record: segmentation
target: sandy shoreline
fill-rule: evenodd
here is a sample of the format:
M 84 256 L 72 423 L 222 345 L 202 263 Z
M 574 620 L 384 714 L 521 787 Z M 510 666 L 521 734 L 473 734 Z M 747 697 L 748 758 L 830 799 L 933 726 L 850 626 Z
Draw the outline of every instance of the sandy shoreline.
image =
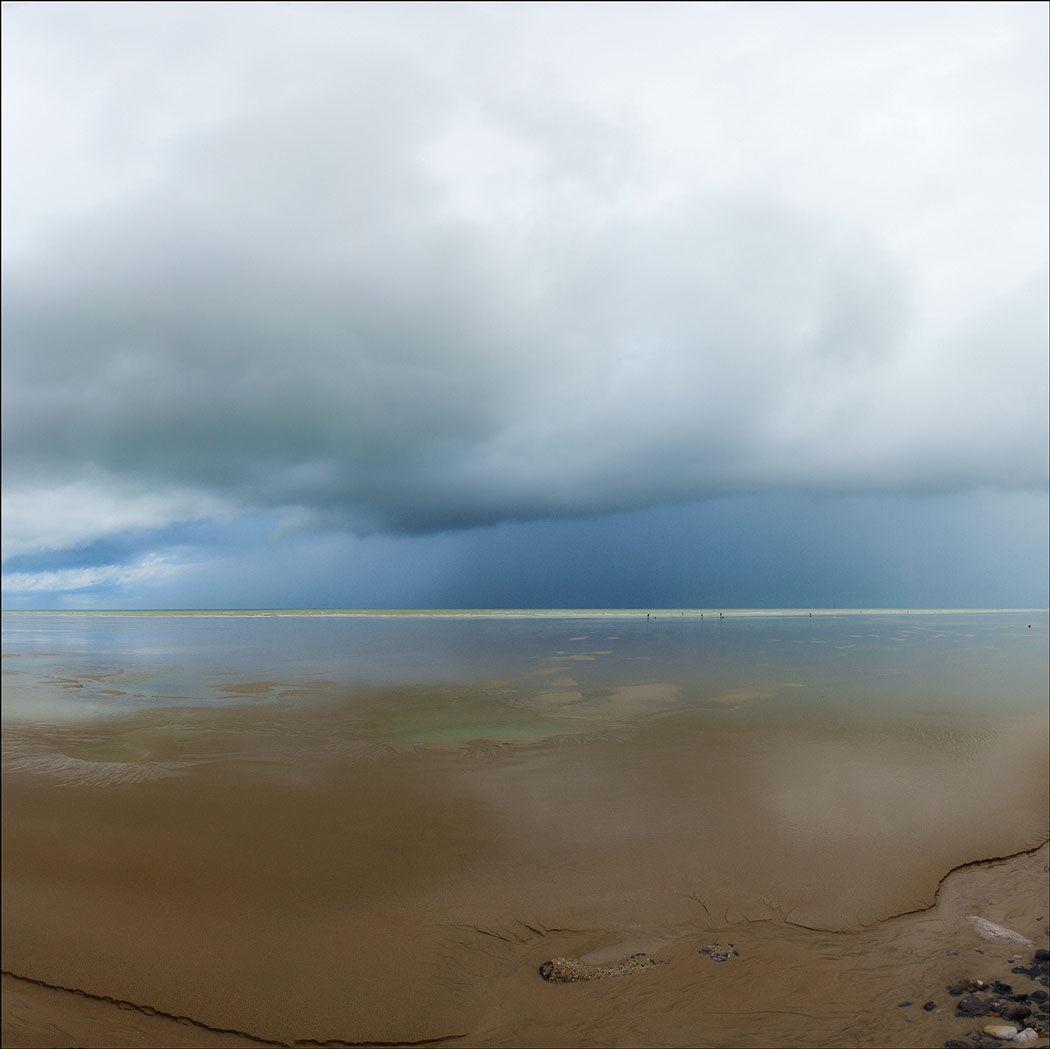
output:
M 276 1043 L 441 1043 L 471 1045 L 940 1045 L 958 1027 L 943 987 L 962 978 L 1004 979 L 1012 950 L 977 941 L 964 916 L 976 912 L 1046 943 L 1046 719 L 1008 718 L 1000 737 L 960 762 L 927 781 L 916 771 L 930 745 L 867 724 L 859 736 L 794 734 L 790 726 L 664 719 L 636 732 L 525 743 L 414 747 L 376 738 L 362 712 L 322 704 L 215 709 L 145 714 L 80 726 L 6 726 L 3 797 L 3 969 L 41 983 L 7 980 L 4 1045 L 75 1044 L 177 1044 L 144 1014 L 95 999 L 108 998 Z M 558 956 L 603 965 L 642 950 L 665 963 L 621 978 L 559 987 L 539 979 L 539 965 Z M 133 761 L 85 760 L 77 754 L 106 752 L 130 735 L 137 741 Z M 1035 848 L 1034 854 L 953 873 L 937 895 L 944 873 L 963 863 Z M 720 965 L 697 951 L 711 941 L 732 942 L 739 954 Z M 945 1014 L 897 1007 L 908 1000 L 936 1000 Z
M 5 648 L 2 819 L 4 1045 L 442 1044 L 472 1046 L 936 1046 L 984 1026 L 957 1016 L 946 986 L 968 979 L 1010 981 L 1047 944 L 1048 731 L 1045 636 L 1004 617 L 909 625 L 903 615 L 866 628 L 804 619 L 762 624 L 591 628 L 581 625 L 259 623 L 62 621 L 52 633 L 20 620 Z M 569 959 L 558 971 L 597 973 L 639 952 L 648 959 L 611 978 L 556 985 L 540 977 L 544 962 Z M 1021 952 L 976 938 L 968 913 L 1014 928 L 1035 943 Z
M 1048 850 L 1045 845 L 1029 854 L 962 867 L 944 878 L 933 907 L 855 934 L 826 934 L 770 922 L 742 923 L 725 931 L 739 953 L 721 965 L 698 953 L 699 936 L 687 936 L 659 945 L 654 954 L 663 965 L 606 981 L 558 986 L 545 983 L 533 968 L 498 965 L 495 951 L 475 998 L 460 1020 L 428 1035 L 427 1044 L 458 1046 L 666 1045 L 679 1046 L 841 1046 L 938 1047 L 950 1039 L 969 1039 L 994 1017 L 960 1017 L 947 987 L 965 979 L 1010 982 L 1014 991 L 1031 990 L 1037 983 L 1010 971 L 1032 956 L 1033 949 L 993 945 L 976 938 L 964 916 L 976 910 L 1009 922 L 1045 946 Z M 277 1039 L 252 1031 L 217 1030 L 191 1016 L 159 1015 L 149 1002 L 113 1001 L 93 990 L 61 989 L 4 974 L 3 1044 L 14 1047 L 249 1046 L 263 1044 L 299 1044 L 300 1038 Z M 369 1044 L 353 1030 L 328 1036 L 327 1045 Z M 407 989 L 392 985 L 384 999 L 394 1011 Z M 287 992 L 292 993 L 297 974 L 289 972 Z

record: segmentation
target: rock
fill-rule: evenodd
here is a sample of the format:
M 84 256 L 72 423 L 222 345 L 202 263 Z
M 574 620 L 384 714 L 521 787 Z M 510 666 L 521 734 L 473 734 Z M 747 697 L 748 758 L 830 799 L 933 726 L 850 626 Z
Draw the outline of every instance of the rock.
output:
M 909 1001 L 905 1001 L 898 1003 L 898 1008 L 902 1008 L 913 1006 L 913 1002 Z
M 936 1003 L 932 1000 L 924 1003 L 922 1007 L 924 1011 L 928 1012 L 933 1011 L 936 1007 Z
M 1033 960 L 1036 962 L 1043 962 L 1050 961 L 1050 950 L 1044 949 L 1036 949 Z
M 1003 1040 L 1013 1040 L 1018 1033 L 1017 1027 L 1006 1025 L 992 1024 L 986 1025 L 983 1029 L 984 1033 L 988 1034 L 995 1038 Z
M 1031 1010 L 1028 1006 L 1018 1002 L 1007 1002 L 1002 1004 L 1001 1008 L 997 1010 L 1004 1019 L 1011 1020 L 1023 1020 L 1031 1015 Z
M 698 950 L 698 954 L 707 955 L 714 961 L 719 962 L 723 962 L 732 957 L 739 956 L 739 952 L 735 950 L 733 944 L 711 943 Z
M 1027 1028 L 1018 1032 L 1013 1041 L 1022 1044 L 1030 1044 L 1036 1041 L 1040 1038 L 1039 1032 L 1031 1028 Z
M 968 995 L 960 1000 L 957 1004 L 957 1008 L 958 1012 L 964 1015 L 976 1016 L 985 1014 L 988 1005 L 988 1001 L 975 995 Z
M 986 986 L 983 981 L 974 979 L 956 981 L 956 983 L 947 987 L 948 993 L 956 997 L 982 989 Z
M 975 915 L 969 915 L 966 920 L 970 922 L 976 934 L 986 941 L 996 943 L 1016 943 L 1031 946 L 1033 942 L 1019 933 Z
M 952 1039 L 944 1042 L 944 1049 L 973 1049 L 972 1043 L 956 1039 Z
M 581 982 L 629 974 L 651 965 L 660 964 L 657 960 L 644 953 L 637 953 L 627 957 L 620 962 L 612 965 L 596 966 L 561 957 L 545 962 L 539 967 L 539 973 L 544 980 L 557 983 Z

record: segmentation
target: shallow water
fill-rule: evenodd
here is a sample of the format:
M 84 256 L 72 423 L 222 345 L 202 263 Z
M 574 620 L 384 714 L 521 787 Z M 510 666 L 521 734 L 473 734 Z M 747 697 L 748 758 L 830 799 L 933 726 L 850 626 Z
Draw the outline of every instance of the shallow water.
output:
M 1044 707 L 1047 682 L 1047 622 L 1027 612 L 732 616 L 685 614 L 549 617 L 536 613 L 513 617 L 180 614 L 3 614 L 4 719 L 72 718 L 181 705 L 226 705 L 325 692 L 350 705 L 388 689 L 389 714 L 410 738 L 413 708 L 398 710 L 394 698 L 408 688 L 433 688 L 431 699 L 420 706 L 417 743 L 436 733 L 448 743 L 450 724 L 461 726 L 451 737 L 500 738 L 508 725 L 545 713 L 601 718 L 615 707 L 616 719 L 720 709 L 745 717 L 812 715 L 828 718 L 863 719 L 1031 714 Z M 624 701 L 623 689 L 634 689 L 639 702 Z M 550 735 L 553 726 L 536 724 L 538 736 Z M 654 688 L 666 701 L 651 702 Z

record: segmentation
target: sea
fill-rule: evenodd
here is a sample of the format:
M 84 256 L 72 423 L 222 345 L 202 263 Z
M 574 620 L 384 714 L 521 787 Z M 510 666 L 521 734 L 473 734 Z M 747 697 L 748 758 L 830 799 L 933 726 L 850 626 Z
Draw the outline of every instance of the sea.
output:
M 348 705 L 389 706 L 399 739 L 419 744 L 494 737 L 529 738 L 579 730 L 581 720 L 617 722 L 710 713 L 744 719 L 779 717 L 859 720 L 944 719 L 1031 714 L 1046 707 L 1048 682 L 1048 615 L 1046 610 L 544 610 L 396 611 L 313 610 L 66 612 L 5 612 L 2 617 L 4 720 L 70 720 L 176 706 L 289 705 L 317 695 Z

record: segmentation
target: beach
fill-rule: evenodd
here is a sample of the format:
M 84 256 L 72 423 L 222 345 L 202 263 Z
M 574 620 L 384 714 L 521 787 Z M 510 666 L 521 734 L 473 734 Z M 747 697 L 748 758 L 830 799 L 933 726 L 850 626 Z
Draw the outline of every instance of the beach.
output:
M 1008 983 L 1014 996 L 1046 986 L 1034 952 L 1048 947 L 1046 621 L 996 615 L 907 619 L 900 615 L 785 619 L 780 624 L 576 619 L 537 626 L 368 626 L 369 634 L 341 633 L 343 661 L 310 675 L 342 626 L 236 625 L 221 646 L 208 624 L 123 626 L 114 619 L 10 624 L 4 648 L 3 889 L 4 1045 L 448 1044 L 453 1045 L 939 1046 L 996 1020 L 959 1016 L 948 987 L 967 980 Z M 541 978 L 541 965 L 564 957 L 603 977 L 559 984 Z M 992 943 L 976 934 L 968 914 L 1004 925 L 1032 942 Z M 633 954 L 647 963 L 613 974 Z

